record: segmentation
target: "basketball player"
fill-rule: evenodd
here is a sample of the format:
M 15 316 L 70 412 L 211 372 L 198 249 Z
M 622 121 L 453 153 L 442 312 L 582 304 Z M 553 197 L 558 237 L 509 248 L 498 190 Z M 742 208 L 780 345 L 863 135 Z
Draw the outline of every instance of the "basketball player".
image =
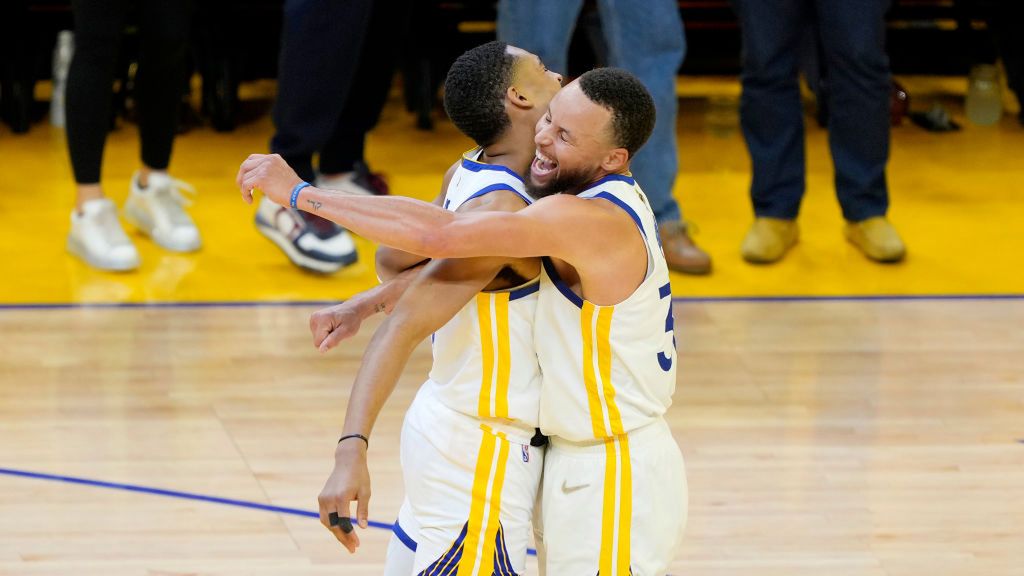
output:
M 540 269 L 539 259 L 481 258 L 431 261 L 423 267 L 372 340 L 355 381 L 333 470 L 320 496 L 321 520 L 351 552 L 359 542 L 355 533 L 330 524 L 350 515 L 350 501 L 357 501 L 357 520 L 365 527 L 370 485 L 366 462 L 367 440 L 374 422 L 417 343 L 433 333 L 434 366 L 405 417 L 400 452 L 406 495 L 389 549 L 386 574 L 523 574 L 532 518 L 542 470 L 542 452 L 529 445 L 539 424 L 540 374 L 532 339 Z M 468 51 L 453 64 L 446 80 L 445 107 L 455 124 L 480 145 L 448 169 L 438 203 L 452 212 L 517 211 L 532 202 L 520 173 L 527 173 L 533 157 L 534 127 L 561 84 L 561 76 L 548 71 L 536 56 L 496 41 Z M 382 275 L 390 276 L 410 265 L 419 265 L 424 258 L 392 251 Z
M 655 221 L 644 194 L 628 174 L 630 158 L 649 136 L 655 118 L 651 97 L 636 79 L 622 70 L 602 69 L 590 71 L 555 95 L 536 129 L 536 152 L 529 178 L 531 194 L 545 197 L 519 212 L 453 213 L 410 198 L 359 198 L 311 188 L 297 188 L 302 205 L 366 237 L 412 253 L 435 258 L 464 258 L 496 255 L 511 257 L 545 256 L 535 324 L 535 343 L 543 374 L 540 415 L 541 430 L 553 436 L 545 461 L 541 517 L 546 574 L 659 575 L 666 572 L 686 521 L 686 485 L 682 457 L 663 418 L 674 390 L 676 369 L 670 291 L 666 265 L 658 243 Z M 286 199 L 301 182 L 278 157 L 253 155 L 242 164 L 237 181 L 247 202 L 257 187 L 273 199 Z

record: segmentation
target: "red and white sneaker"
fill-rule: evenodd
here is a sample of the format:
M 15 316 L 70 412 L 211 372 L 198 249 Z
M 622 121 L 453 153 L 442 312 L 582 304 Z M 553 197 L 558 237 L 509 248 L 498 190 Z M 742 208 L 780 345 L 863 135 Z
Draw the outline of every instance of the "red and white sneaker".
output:
M 261 233 L 279 247 L 297 267 L 320 273 L 332 273 L 356 262 L 358 257 L 354 243 L 349 233 L 336 224 L 323 218 L 294 209 L 276 204 L 264 196 L 259 203 L 255 218 L 256 227 Z

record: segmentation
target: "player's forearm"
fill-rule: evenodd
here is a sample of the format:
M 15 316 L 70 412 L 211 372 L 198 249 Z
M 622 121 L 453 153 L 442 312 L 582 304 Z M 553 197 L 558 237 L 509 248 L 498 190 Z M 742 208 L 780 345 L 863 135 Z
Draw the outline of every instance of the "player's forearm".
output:
M 388 315 L 394 310 L 397 304 L 409 287 L 421 274 L 424 268 L 424 264 L 420 264 L 402 272 L 389 281 L 380 286 L 381 290 L 374 302 L 375 312 L 383 312 Z
M 449 256 L 443 251 L 448 244 L 439 232 L 454 220 L 454 214 L 437 206 L 410 198 L 398 196 L 363 196 L 351 195 L 340 192 L 308 187 L 302 190 L 297 202 L 299 208 L 335 222 L 347 229 L 373 241 L 407 252 L 433 258 Z
M 360 434 L 369 437 L 380 412 L 392 393 L 402 372 L 418 341 L 394 329 L 391 322 L 386 321 L 375 334 L 369 343 L 350 395 L 343 428 L 343 434 Z
M 377 275 L 382 282 L 390 280 L 396 277 L 404 271 L 408 270 L 416 266 L 423 264 L 428 260 L 422 256 L 395 249 L 384 245 L 380 245 L 377 250 L 375 256 L 375 263 Z
M 352 296 L 348 301 L 356 310 L 361 319 L 365 319 L 377 313 L 382 313 L 390 314 L 394 309 L 397 303 L 413 281 L 419 276 L 423 269 L 423 265 L 421 264 L 400 272 L 391 278 L 369 289 Z

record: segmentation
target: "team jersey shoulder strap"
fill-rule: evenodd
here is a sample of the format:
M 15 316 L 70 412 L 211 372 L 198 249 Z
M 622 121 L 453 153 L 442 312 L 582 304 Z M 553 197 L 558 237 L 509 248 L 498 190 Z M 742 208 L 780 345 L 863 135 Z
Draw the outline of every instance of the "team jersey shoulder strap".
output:
M 534 200 L 526 191 L 525 183 L 521 177 L 508 167 L 483 163 L 478 160 L 483 151 L 479 147 L 464 154 L 446 193 L 445 208 L 451 211 L 455 211 L 462 205 L 471 200 L 496 191 L 508 191 L 514 193 L 528 204 L 532 204 Z
M 609 174 L 588 187 L 577 196 L 586 199 L 601 199 L 609 201 L 625 212 L 636 225 L 644 239 L 648 254 L 648 276 L 652 273 L 657 261 L 654 254 L 661 251 L 660 239 L 657 229 L 656 220 L 645 196 L 634 179 L 629 175 L 617 174 Z

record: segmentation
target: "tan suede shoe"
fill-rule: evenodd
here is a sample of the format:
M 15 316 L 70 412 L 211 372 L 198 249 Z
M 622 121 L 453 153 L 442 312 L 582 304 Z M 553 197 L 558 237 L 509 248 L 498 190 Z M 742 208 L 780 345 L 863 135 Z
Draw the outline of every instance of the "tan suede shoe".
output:
M 659 223 L 659 234 L 667 263 L 670 269 L 677 272 L 693 275 L 703 275 L 711 272 L 712 264 L 710 256 L 696 245 L 689 235 L 686 223 L 676 221 Z
M 844 234 L 847 240 L 856 246 L 869 258 L 875 261 L 885 263 L 897 262 L 903 259 L 906 253 L 905 245 L 893 225 L 882 215 L 857 222 L 847 222 L 844 230 Z
M 795 220 L 782 219 L 763 217 L 759 217 L 755 220 L 741 246 L 741 254 L 746 261 L 757 264 L 764 264 L 776 262 L 797 242 L 799 235 L 797 224 Z

